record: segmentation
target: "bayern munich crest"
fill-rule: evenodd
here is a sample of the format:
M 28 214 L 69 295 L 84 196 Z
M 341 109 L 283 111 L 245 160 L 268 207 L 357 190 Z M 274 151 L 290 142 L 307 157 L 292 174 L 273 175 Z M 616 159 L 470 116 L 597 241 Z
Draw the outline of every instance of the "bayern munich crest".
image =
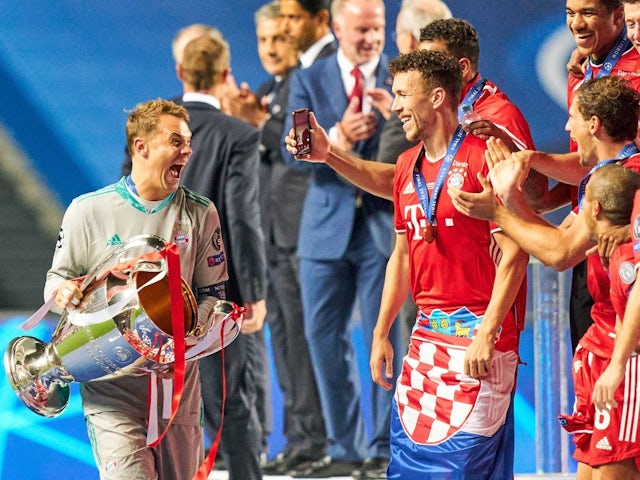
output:
M 449 177 L 447 182 L 447 186 L 460 189 L 464 183 L 464 176 L 460 173 L 452 173 Z
M 633 235 L 634 239 L 640 239 L 640 215 L 637 215 L 634 220 L 633 223 Z
M 175 243 L 178 248 L 183 249 L 189 246 L 190 241 L 190 237 L 188 233 L 184 230 L 178 230 L 173 233 L 172 243 Z
M 635 281 L 636 277 L 636 272 L 634 266 L 631 262 L 626 261 L 621 263 L 618 269 L 618 273 L 621 280 L 624 284 L 629 285 Z

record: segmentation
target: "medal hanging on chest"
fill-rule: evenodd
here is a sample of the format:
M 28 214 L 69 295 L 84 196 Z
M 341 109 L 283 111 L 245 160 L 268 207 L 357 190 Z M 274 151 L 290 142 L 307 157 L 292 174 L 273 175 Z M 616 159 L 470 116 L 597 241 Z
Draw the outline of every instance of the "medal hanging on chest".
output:
M 419 154 L 413 169 L 413 181 L 416 193 L 425 216 L 424 220 L 425 224 L 421 231 L 423 240 L 428 243 L 433 243 L 436 237 L 436 227 L 435 212 L 439 195 L 443 187 L 447 174 L 459 147 L 466 134 L 459 125 L 453 137 L 450 142 L 446 153 L 439 170 L 431 196 L 429 197 L 427 185 L 426 181 L 420 169 L 422 161 L 425 155 L 423 151 Z
M 432 243 L 434 240 L 436 236 L 436 230 L 435 225 L 430 222 L 427 222 L 425 227 L 423 228 L 422 233 L 423 240 L 428 243 Z

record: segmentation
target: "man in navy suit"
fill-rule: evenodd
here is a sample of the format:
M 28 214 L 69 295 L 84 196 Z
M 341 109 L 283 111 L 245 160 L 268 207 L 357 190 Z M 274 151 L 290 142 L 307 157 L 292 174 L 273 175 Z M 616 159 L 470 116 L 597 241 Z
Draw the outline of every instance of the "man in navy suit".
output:
M 351 340 L 351 319 L 357 297 L 367 348 L 371 346 L 373 327 L 378 316 L 386 263 L 390 254 L 393 228 L 391 203 L 360 191 L 324 165 L 307 165 L 311 170 L 311 184 L 304 203 L 298 246 L 306 334 L 318 384 L 329 442 L 326 457 L 307 468 L 292 471 L 294 477 L 320 478 L 353 473 L 361 478 L 383 478 L 389 456 L 389 426 L 391 394 L 373 384 L 367 375 L 360 379 L 362 387 L 371 390 L 372 406 L 369 442 L 366 437 L 360 403 L 357 367 Z M 310 108 L 323 123 L 333 126 L 330 133 L 339 144 L 365 158 L 375 158 L 384 121 L 383 117 L 353 91 L 382 87 L 390 91 L 392 80 L 387 68 L 387 60 L 381 53 L 384 45 L 385 9 L 382 0 L 334 0 L 332 5 L 333 29 L 339 44 L 338 52 L 294 73 L 291 78 L 285 132 L 291 128 L 291 111 L 304 107 Z M 401 352 L 402 339 L 398 329 L 390 333 Z M 295 163 L 294 159 L 285 151 L 286 160 Z M 396 372 L 401 368 L 398 357 Z

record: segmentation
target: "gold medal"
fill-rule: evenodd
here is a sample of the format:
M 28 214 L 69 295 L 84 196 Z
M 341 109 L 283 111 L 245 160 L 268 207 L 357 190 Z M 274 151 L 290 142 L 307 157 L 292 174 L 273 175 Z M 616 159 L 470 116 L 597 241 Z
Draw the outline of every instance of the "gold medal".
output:
M 423 239 L 428 243 L 432 243 L 436 236 L 436 232 L 435 225 L 431 224 L 432 223 L 427 223 L 422 232 Z

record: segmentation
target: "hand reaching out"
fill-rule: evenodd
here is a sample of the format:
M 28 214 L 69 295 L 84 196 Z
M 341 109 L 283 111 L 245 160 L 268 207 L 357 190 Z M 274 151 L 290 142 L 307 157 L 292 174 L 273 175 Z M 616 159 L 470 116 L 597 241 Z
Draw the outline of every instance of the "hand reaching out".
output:
M 393 97 L 386 89 L 382 88 L 375 88 L 373 89 L 366 89 L 364 92 L 365 96 L 370 102 L 372 107 L 379 111 L 382 116 L 387 120 L 392 116 L 391 108 L 393 101 Z
M 522 187 L 527 177 L 529 170 L 528 157 L 520 152 L 511 152 L 507 146 L 498 138 L 492 137 L 487 140 L 487 149 L 485 152 L 485 158 L 489 168 L 489 176 L 493 189 L 498 196 L 503 197 L 507 197 L 516 189 L 522 192 Z
M 493 220 L 497 209 L 500 206 L 490 183 L 481 173 L 478 173 L 478 179 L 483 188 L 482 192 L 476 193 L 464 191 L 453 187 L 448 187 L 448 193 L 454 206 L 459 212 L 471 217 L 483 220 Z
M 598 244 L 585 253 L 589 255 L 597 253 L 600 257 L 603 267 L 607 270 L 609 263 L 609 259 L 617 247 L 618 246 L 631 240 L 631 233 L 628 225 L 623 225 L 619 226 L 615 226 L 603 232 L 599 232 L 597 238 Z

